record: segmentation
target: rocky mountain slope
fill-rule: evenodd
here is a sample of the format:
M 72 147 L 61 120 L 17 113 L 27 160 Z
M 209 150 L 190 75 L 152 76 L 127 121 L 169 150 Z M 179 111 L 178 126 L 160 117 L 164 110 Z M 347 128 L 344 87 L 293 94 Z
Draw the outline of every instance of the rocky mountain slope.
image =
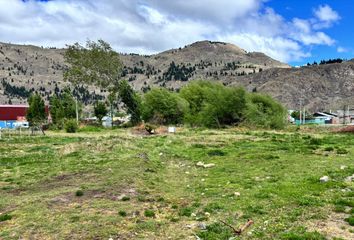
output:
M 204 79 L 218 81 L 230 85 L 244 85 L 248 90 L 268 93 L 278 99 L 289 108 L 298 108 L 300 96 L 307 107 L 313 110 L 333 108 L 338 108 L 344 103 L 354 103 L 354 61 L 340 63 L 298 68 L 292 68 L 288 65 L 275 60 L 262 53 L 248 52 L 234 45 L 221 42 L 202 41 L 177 49 L 169 50 L 155 55 L 143 56 L 135 54 L 121 54 L 121 58 L 124 65 L 122 77 L 128 80 L 135 89 L 144 92 L 155 86 L 160 86 L 176 90 L 188 82 L 195 79 Z M 34 91 L 40 92 L 46 99 L 70 84 L 63 81 L 63 72 L 67 68 L 63 57 L 64 49 L 50 49 L 33 46 L 28 46 L 0 43 L 0 104 L 10 103 L 15 104 L 25 103 L 29 94 Z M 84 104 L 90 104 L 98 99 L 103 99 L 106 93 L 104 89 L 84 86 L 86 87 L 75 87 L 74 92 Z
M 260 73 L 239 78 L 234 81 L 226 82 L 232 85 L 243 85 L 250 91 L 254 90 L 267 93 L 276 98 L 286 105 L 290 109 L 298 109 L 300 106 L 300 100 L 310 111 L 315 111 L 335 109 L 343 109 L 344 105 L 354 109 L 354 60 L 338 63 L 302 67 L 302 68 L 281 69 L 277 68 L 264 71 Z

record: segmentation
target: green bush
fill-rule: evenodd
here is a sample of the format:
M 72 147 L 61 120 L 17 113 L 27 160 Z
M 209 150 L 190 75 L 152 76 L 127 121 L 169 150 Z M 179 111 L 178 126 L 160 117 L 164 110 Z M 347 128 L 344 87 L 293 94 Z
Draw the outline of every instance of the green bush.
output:
M 67 133 L 76 133 L 78 129 L 78 126 L 76 120 L 72 119 L 68 120 L 67 120 L 65 124 L 65 129 Z
M 275 129 L 280 129 L 285 127 L 286 123 L 286 119 L 287 113 L 284 107 L 279 103 L 269 96 L 264 95 L 256 93 L 248 94 L 247 103 L 247 108 L 245 114 L 246 123 L 257 127 L 261 127 Z
M 188 103 L 183 99 L 179 97 L 177 93 L 174 93 L 162 88 L 155 88 L 145 94 L 143 104 L 143 115 L 142 113 L 143 119 L 147 122 L 152 122 L 158 124 L 173 124 L 182 123 L 187 107 Z
M 232 87 L 226 87 L 221 84 L 207 81 L 196 81 L 182 88 L 180 95 L 183 98 L 189 103 L 189 107 L 185 117 L 185 122 L 194 125 L 210 127 L 222 127 L 226 125 L 232 125 L 240 123 L 243 119 L 243 115 L 246 105 L 246 93 L 244 89 Z

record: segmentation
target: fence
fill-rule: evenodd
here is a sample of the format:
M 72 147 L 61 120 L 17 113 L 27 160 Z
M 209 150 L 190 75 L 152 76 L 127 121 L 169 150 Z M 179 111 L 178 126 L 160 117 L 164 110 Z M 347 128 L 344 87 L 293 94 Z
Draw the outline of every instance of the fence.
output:
M 43 135 L 43 131 L 39 128 L 0 128 L 0 139 L 4 139 L 12 137 L 21 137 L 30 136 Z

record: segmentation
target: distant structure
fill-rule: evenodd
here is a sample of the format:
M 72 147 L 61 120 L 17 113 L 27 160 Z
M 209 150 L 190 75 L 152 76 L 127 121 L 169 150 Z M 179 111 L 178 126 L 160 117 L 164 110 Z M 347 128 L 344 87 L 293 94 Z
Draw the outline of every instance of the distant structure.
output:
M 27 105 L 0 105 L 0 128 L 15 128 L 17 122 L 26 122 L 26 116 L 27 110 L 29 106 Z
M 29 106 L 27 105 L 0 105 L 0 127 L 1 129 L 8 128 L 13 129 L 11 128 L 24 127 L 28 127 L 28 123 L 26 119 L 27 109 L 28 111 Z M 45 110 L 48 115 L 48 120 L 50 119 L 49 112 L 49 108 L 50 107 L 46 106 Z

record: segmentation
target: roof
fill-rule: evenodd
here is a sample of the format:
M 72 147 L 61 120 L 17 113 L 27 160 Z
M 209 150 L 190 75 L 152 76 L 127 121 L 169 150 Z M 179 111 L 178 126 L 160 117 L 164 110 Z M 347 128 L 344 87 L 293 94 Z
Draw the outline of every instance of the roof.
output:
M 338 117 L 334 114 L 323 112 L 317 112 L 312 115 L 317 116 L 319 116 L 331 118 L 336 117 Z
M 0 105 L 0 108 L 27 108 L 30 106 L 28 105 Z

